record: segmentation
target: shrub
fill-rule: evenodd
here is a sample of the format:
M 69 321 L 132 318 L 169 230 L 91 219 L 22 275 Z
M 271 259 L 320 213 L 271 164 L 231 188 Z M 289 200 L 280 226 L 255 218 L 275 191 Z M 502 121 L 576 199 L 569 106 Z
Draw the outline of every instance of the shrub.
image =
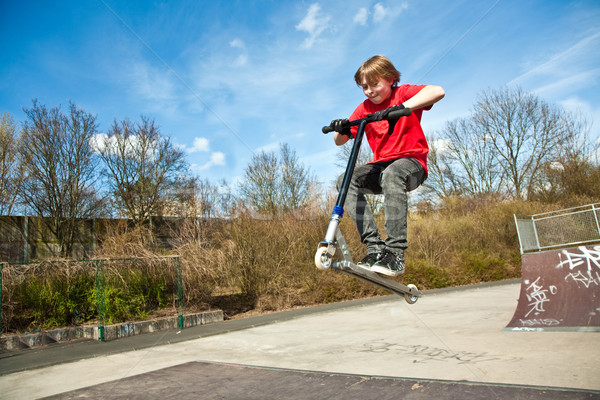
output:
M 3 331 L 45 329 L 82 323 L 91 319 L 95 318 L 95 304 L 92 298 L 95 278 L 93 269 L 88 268 L 86 264 L 54 260 L 36 264 L 14 265 L 5 264 L 3 269 L 2 306 L 2 323 Z

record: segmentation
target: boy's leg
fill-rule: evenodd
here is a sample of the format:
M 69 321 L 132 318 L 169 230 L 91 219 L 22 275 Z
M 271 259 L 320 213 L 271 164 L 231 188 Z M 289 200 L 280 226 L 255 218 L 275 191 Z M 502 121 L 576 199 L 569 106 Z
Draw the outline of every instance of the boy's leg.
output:
M 381 239 L 379 234 L 377 225 L 369 205 L 365 197 L 365 193 L 381 193 L 381 188 L 379 184 L 382 167 L 374 164 L 368 164 L 364 165 L 356 166 L 349 186 L 344 205 L 344 209 L 350 216 L 355 223 L 362 242 L 367 246 L 367 253 L 380 253 L 384 247 L 384 243 Z M 337 180 L 337 188 L 339 189 L 343 180 L 343 175 Z
M 407 247 L 407 222 L 408 200 L 407 193 L 417 188 L 425 179 L 425 172 L 423 168 L 416 160 L 408 158 L 400 158 L 391 163 L 382 173 L 381 181 L 384 197 L 385 223 L 385 229 L 388 236 L 385 242 L 386 247 L 392 251 L 404 251 Z
M 422 166 L 415 160 L 408 158 L 401 158 L 391 163 L 383 172 L 381 178 L 381 184 L 384 195 L 385 229 L 388 236 L 385 241 L 386 251 L 383 257 L 372 268 L 377 272 L 392 276 L 398 275 L 404 272 L 404 251 L 407 247 L 407 230 L 408 192 L 417 188 L 425 179 L 425 172 Z

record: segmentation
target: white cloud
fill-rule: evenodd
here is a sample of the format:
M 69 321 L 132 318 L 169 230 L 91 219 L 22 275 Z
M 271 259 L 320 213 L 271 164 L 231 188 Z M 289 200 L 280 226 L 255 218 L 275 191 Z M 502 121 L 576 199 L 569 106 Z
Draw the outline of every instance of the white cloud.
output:
M 272 141 L 260 147 L 255 150 L 256 153 L 265 152 L 265 153 L 276 152 L 278 151 L 281 145 L 281 141 Z
M 365 8 L 360 8 L 353 20 L 356 23 L 363 26 L 366 25 L 368 18 L 368 10 Z
M 147 63 L 143 62 L 137 62 L 132 65 L 132 68 L 129 72 L 129 77 L 130 81 L 138 95 L 141 97 L 149 100 L 162 102 L 170 100 L 174 98 L 174 89 L 170 74 L 165 73 L 165 71 L 154 68 Z
M 108 137 L 106 134 L 102 133 L 98 133 L 93 136 L 90 140 L 90 144 L 93 150 L 93 151 L 98 152 L 102 151 L 106 146 L 105 147 L 106 140 Z
M 555 170 L 564 171 L 564 165 L 559 162 L 555 161 L 556 162 L 551 162 L 549 166 L 550 169 Z
M 396 13 L 399 13 L 407 9 L 408 9 L 408 2 L 404 1 L 399 7 L 396 11 Z
M 233 64 L 235 66 L 245 66 L 248 60 L 248 55 L 245 44 L 241 39 L 237 38 L 234 38 L 229 44 L 232 48 L 241 50 L 241 54 L 237 57 Z
M 436 150 L 438 154 L 439 155 L 440 155 L 448 151 L 450 146 L 450 141 L 446 139 L 440 139 L 434 139 L 432 145 Z
M 210 162 L 214 165 L 224 166 L 225 164 L 225 154 L 221 152 L 215 152 L 211 154 Z
M 122 136 L 120 141 L 116 136 L 109 136 L 104 133 L 98 133 L 91 138 L 90 141 L 92 147 L 95 152 L 100 152 L 106 150 L 111 154 L 115 154 L 122 145 Z M 130 135 L 126 137 L 125 148 L 125 153 L 136 153 L 136 150 L 140 148 L 138 136 L 134 135 Z M 157 148 L 156 143 L 148 148 L 148 154 L 151 156 L 155 156 Z
M 584 88 L 588 83 L 598 79 L 600 76 L 600 68 L 584 71 L 567 76 L 562 79 L 556 79 L 547 84 L 538 87 L 533 90 L 537 95 L 542 95 L 554 93 L 562 93 L 573 90 L 575 88 Z
M 209 161 L 203 165 L 196 168 L 199 170 L 205 170 L 211 167 L 216 166 L 225 166 L 226 164 L 226 157 L 224 153 L 220 152 L 213 152 L 210 157 Z
M 193 142 L 192 147 L 187 150 L 188 153 L 203 152 L 208 152 L 209 150 L 209 141 L 207 138 L 201 137 L 196 137 Z
M 587 66 L 585 60 L 595 59 L 588 56 L 595 53 L 600 39 L 600 32 L 589 36 L 579 41 L 568 48 L 560 52 L 553 55 L 542 62 L 537 62 L 521 75 L 509 82 L 509 85 L 514 84 L 521 84 L 542 77 L 551 77 L 555 81 L 561 78 L 572 81 L 572 77 L 578 75 L 586 79 L 591 75 L 597 77 L 598 75 L 598 68 L 589 64 L 586 71 L 582 71 Z
M 244 49 L 245 47 L 244 43 L 241 39 L 237 38 L 235 38 L 229 43 L 231 47 L 236 48 Z
M 577 96 L 572 96 L 559 102 L 559 105 L 566 109 L 566 110 L 582 117 L 589 123 L 589 137 L 591 141 L 600 145 L 600 108 L 595 108 L 588 102 L 581 99 Z M 600 159 L 600 148 L 598 148 L 597 153 L 594 157 L 594 159 Z
M 572 96 L 563 100 L 559 104 L 566 109 L 572 112 L 581 112 L 585 114 L 591 114 L 593 111 L 589 103 L 582 100 L 576 96 Z
M 388 12 L 381 3 L 376 3 L 373 8 L 373 18 L 374 22 L 381 22 L 386 16 Z
M 310 6 L 306 15 L 295 28 L 298 30 L 307 32 L 309 36 L 303 43 L 303 48 L 310 49 L 313 45 L 321 33 L 327 28 L 330 18 L 328 15 L 320 15 L 321 8 L 316 2 Z
M 368 21 L 369 15 L 372 14 L 372 19 L 374 23 L 379 23 L 387 19 L 388 20 L 397 16 L 404 10 L 408 8 L 408 2 L 403 2 L 398 6 L 394 6 L 390 8 L 386 8 L 382 3 L 376 3 L 373 7 L 371 14 L 367 8 L 360 8 L 353 18 L 353 21 L 358 24 L 363 26 L 367 25 Z
M 240 54 L 234 62 L 234 66 L 242 66 L 246 65 L 248 58 L 247 54 Z

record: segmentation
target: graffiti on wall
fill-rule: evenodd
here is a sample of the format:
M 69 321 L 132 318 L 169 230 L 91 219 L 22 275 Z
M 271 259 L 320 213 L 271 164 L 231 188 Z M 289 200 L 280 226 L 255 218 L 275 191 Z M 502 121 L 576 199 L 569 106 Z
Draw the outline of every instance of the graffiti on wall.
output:
M 541 277 L 538 276 L 536 280 L 532 283 L 530 285 L 528 281 L 524 283 L 528 284 L 526 291 L 529 309 L 525 316 L 525 317 L 529 317 L 532 313 L 536 316 L 540 315 L 541 313 L 545 312 L 544 305 L 550 301 L 550 296 L 555 295 L 558 291 L 557 286 L 551 285 L 546 288 L 541 284 L 539 282 Z
M 600 246 L 589 247 L 581 246 L 574 251 L 564 250 L 559 254 L 560 263 L 555 267 L 567 269 L 568 273 L 565 276 L 565 280 L 572 280 L 583 287 L 588 288 L 592 285 L 600 285 Z

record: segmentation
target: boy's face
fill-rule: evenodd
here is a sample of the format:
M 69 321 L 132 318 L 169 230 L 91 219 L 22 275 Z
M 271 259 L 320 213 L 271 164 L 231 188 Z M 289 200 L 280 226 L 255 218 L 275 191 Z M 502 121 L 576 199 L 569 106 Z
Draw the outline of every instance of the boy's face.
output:
M 363 76 L 361 85 L 364 93 L 366 97 L 372 101 L 376 105 L 381 103 L 390 97 L 391 94 L 393 81 L 385 78 L 381 78 L 374 84 L 369 84 Z

